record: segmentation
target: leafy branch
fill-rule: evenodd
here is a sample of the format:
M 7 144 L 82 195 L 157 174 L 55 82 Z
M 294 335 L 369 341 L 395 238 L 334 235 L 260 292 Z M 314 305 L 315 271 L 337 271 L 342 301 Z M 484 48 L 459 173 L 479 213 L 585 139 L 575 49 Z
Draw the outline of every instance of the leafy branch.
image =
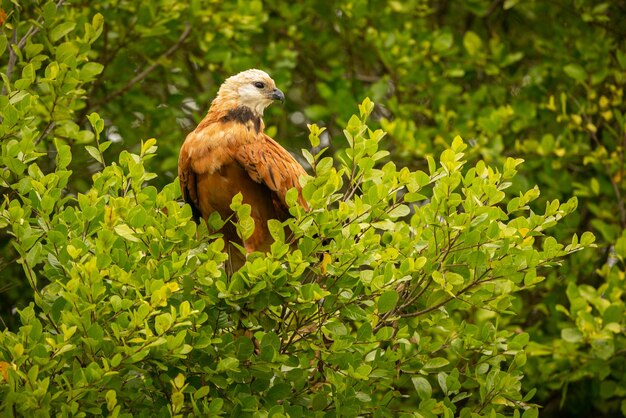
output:
M 17 54 L 14 49 L 22 50 L 25 46 L 27 41 L 33 36 L 37 34 L 41 29 L 44 20 L 43 15 L 40 15 L 34 23 L 29 28 L 25 34 L 17 42 L 17 26 L 16 24 L 13 30 L 11 43 L 8 48 L 9 52 L 9 60 L 7 66 L 6 75 L 8 82 L 10 82 L 17 59 Z M 57 10 L 60 9 L 65 2 L 65 0 L 58 0 L 55 6 Z M 7 85 L 3 84 L 1 95 L 6 95 L 7 91 Z

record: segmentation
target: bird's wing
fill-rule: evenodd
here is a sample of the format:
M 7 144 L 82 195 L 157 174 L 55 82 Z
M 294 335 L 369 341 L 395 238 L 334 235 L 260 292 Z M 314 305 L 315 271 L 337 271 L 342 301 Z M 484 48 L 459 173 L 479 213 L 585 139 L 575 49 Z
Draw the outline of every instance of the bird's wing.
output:
M 235 160 L 241 164 L 253 180 L 266 185 L 278 198 L 273 200 L 276 209 L 286 213 L 288 207 L 286 200 L 286 194 L 288 190 L 294 187 L 298 190 L 298 200 L 303 207 L 308 208 L 301 194 L 301 187 L 299 183 L 299 177 L 305 172 L 301 165 L 280 145 L 267 135 L 262 134 L 256 141 L 239 146 L 235 152 Z

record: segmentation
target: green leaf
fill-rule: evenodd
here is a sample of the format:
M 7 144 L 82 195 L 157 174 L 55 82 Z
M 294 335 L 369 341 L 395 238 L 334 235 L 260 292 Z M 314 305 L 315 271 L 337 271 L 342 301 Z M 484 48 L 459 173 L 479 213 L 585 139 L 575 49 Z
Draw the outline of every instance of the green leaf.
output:
M 398 292 L 394 290 L 389 290 L 384 293 L 379 297 L 377 305 L 379 313 L 383 314 L 388 312 L 395 308 L 399 298 Z
M 291 388 L 289 384 L 283 383 L 278 383 L 271 388 L 267 393 L 266 398 L 267 401 L 272 404 L 284 399 L 289 399 L 291 396 Z
M 463 44 L 465 48 L 470 56 L 474 56 L 478 54 L 482 48 L 482 40 L 477 34 L 472 31 L 467 31 L 464 36 L 463 40 Z
M 42 11 L 42 15 L 44 19 L 45 22 L 50 22 L 54 19 L 55 15 L 56 17 L 57 9 L 55 5 L 55 2 L 51 1 L 47 1 L 43 6 Z
M 328 395 L 324 393 L 316 393 L 312 398 L 311 402 L 313 411 L 321 411 L 325 409 L 327 407 L 328 403 Z
M 449 49 L 452 47 L 454 40 L 452 33 L 448 32 L 437 35 L 433 43 L 433 51 L 441 52 Z
M 278 242 L 284 242 L 285 240 L 285 230 L 281 222 L 275 219 L 272 219 L 268 220 L 268 228 L 274 240 Z
M 210 387 L 208 386 L 202 386 L 198 390 L 197 389 L 193 395 L 193 399 L 196 400 L 198 400 L 205 397 L 209 394 L 210 390 Z
M 117 403 L 116 392 L 113 390 L 108 390 L 105 396 L 106 401 L 107 405 L 107 410 L 112 412 L 114 408 Z
M 141 148 L 140 157 L 144 157 L 150 154 L 154 154 L 157 151 L 158 147 L 156 146 L 157 142 L 156 138 L 151 138 L 145 141 L 141 141 Z
M 23 68 L 22 73 L 22 78 L 29 81 L 31 83 L 35 81 L 35 72 L 34 67 L 32 63 L 29 63 Z
M 564 72 L 570 77 L 580 82 L 584 81 L 587 77 L 587 75 L 583 67 L 577 64 L 569 64 L 564 67 L 563 68 Z
M 103 131 L 104 127 L 104 122 L 101 117 L 96 113 L 94 112 L 90 114 L 87 117 L 93 129 L 97 136 Z
M 400 218 L 406 216 L 410 213 L 410 208 L 406 205 L 399 205 L 393 209 L 388 213 L 391 218 Z
M 572 343 L 577 343 L 581 341 L 583 336 L 581 332 L 576 328 L 566 328 L 561 330 L 561 338 L 566 341 Z
M 626 51 L 621 50 L 617 50 L 616 52 L 616 56 L 621 69 L 624 70 L 626 70 Z M 1 40 L 0 42 L 1 44 Z
M 582 235 L 580 239 L 580 244 L 583 246 L 592 246 L 596 239 L 595 235 L 591 232 L 589 231 L 585 231 Z
M 157 335 L 161 335 L 165 333 L 171 326 L 173 322 L 172 316 L 168 313 L 158 315 L 155 320 L 155 329 L 157 333 Z
M 95 147 L 91 146 L 85 146 L 86 151 L 92 156 L 95 160 L 104 165 L 105 164 L 101 154 L 99 150 Z
M 120 353 L 116 353 L 111 359 L 111 366 L 114 367 L 118 367 L 121 363 L 122 357 Z
M 447 282 L 454 286 L 458 286 L 463 284 L 465 280 L 462 275 L 452 272 L 447 271 L 449 272 L 445 272 L 444 277 L 446 282 Z
M 432 369 L 444 367 L 450 363 L 447 359 L 440 357 L 436 357 L 428 360 L 424 366 L 425 369 Z
M 370 99 L 369 97 L 366 97 L 360 105 L 358 106 L 359 108 L 360 117 L 363 121 L 369 117 L 374 108 L 374 104 Z M 350 122 L 349 121 L 348 126 L 350 126 Z
M 425 400 L 430 399 L 432 395 L 432 388 L 428 380 L 423 377 L 412 377 L 411 379 L 413 384 L 420 399 Z
M 76 22 L 70 22 L 66 21 L 58 25 L 49 32 L 49 35 L 52 42 L 55 42 L 72 31 L 76 26 Z
M 127 225 L 125 224 L 121 224 L 114 227 L 115 232 L 120 236 L 125 239 L 132 242 L 140 242 L 140 240 L 134 235 L 134 231 Z
M 101 30 L 103 26 L 104 20 L 104 16 L 100 13 L 95 13 L 92 19 L 92 25 L 96 31 Z
M 342 323 L 338 321 L 330 321 L 321 328 L 329 337 L 334 338 L 338 336 L 344 336 L 348 334 L 346 326 Z
M 348 123 L 347 127 L 350 132 L 358 131 L 361 125 L 361 120 L 355 115 L 353 115 L 348 122 Z
M 129 225 L 134 228 L 143 228 L 146 223 L 148 216 L 146 210 L 141 206 L 136 206 L 132 208 L 128 214 L 127 219 Z
M 62 144 L 57 140 L 55 140 L 55 146 L 57 151 L 56 158 L 56 164 L 58 170 L 63 170 L 68 166 L 72 159 L 71 148 L 69 145 Z
M 81 68 L 80 73 L 80 78 L 84 81 L 88 81 L 92 79 L 103 71 L 104 67 L 102 64 L 94 62 L 88 62 Z
M 239 365 L 239 360 L 233 357 L 227 357 L 220 360 L 217 366 L 217 372 L 219 373 L 227 371 L 235 371 L 238 369 Z
M 310 133 L 308 137 L 311 145 L 312 147 L 316 147 L 319 146 L 320 142 L 319 134 L 321 133 L 320 129 L 315 124 L 307 125 L 310 131 Z
M 505 0 L 503 5 L 503 9 L 507 10 L 512 8 L 516 6 L 520 1 L 521 0 Z
M 522 413 L 522 418 L 538 418 L 539 414 L 538 413 L 538 408 L 531 408 L 526 410 L 525 410 L 523 414 Z
M 7 39 L 6 35 L 2 34 L 0 36 L 0 56 L 4 56 L 3 55 L 7 47 L 8 42 Z

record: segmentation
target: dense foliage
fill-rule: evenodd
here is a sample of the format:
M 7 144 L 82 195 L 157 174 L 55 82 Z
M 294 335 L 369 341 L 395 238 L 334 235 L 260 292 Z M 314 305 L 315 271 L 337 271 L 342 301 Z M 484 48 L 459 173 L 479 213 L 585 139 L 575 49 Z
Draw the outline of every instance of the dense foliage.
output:
M 320 1 L 295 4 L 278 1 L 239 1 L 105 0 L 97 2 L 2 0 L 0 10 L 1 140 L 0 202 L 0 396 L 0 414 L 176 415 L 181 414 L 337 415 L 417 413 L 422 416 L 536 416 L 539 405 L 543 416 L 626 416 L 626 177 L 626 124 L 623 91 L 626 80 L 626 9 L 620 2 L 473 0 L 462 3 L 426 1 Z M 267 131 L 288 146 L 312 149 L 298 153 L 312 175 L 302 181 L 311 212 L 292 206 L 291 237 L 272 224 L 276 240 L 270 255 L 255 254 L 241 271 L 229 278 L 223 272 L 222 240 L 193 223 L 176 184 L 176 158 L 182 139 L 204 113 L 224 77 L 252 66 L 268 71 L 287 94 L 287 105 L 266 112 Z M 242 234 L 248 233 L 247 208 L 236 201 Z

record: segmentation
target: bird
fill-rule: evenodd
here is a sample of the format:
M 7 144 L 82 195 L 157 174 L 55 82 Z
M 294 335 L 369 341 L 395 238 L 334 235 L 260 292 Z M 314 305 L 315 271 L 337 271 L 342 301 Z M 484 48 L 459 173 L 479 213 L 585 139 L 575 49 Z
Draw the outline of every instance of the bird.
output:
M 299 179 L 306 172 L 289 152 L 264 132 L 263 112 L 272 102 L 285 100 L 284 94 L 266 72 L 256 69 L 250 69 L 227 78 L 220 87 L 206 115 L 194 130 L 187 135 L 180 149 L 178 164 L 178 174 L 183 200 L 191 206 L 194 220 L 199 223 L 201 218 L 208 223 L 209 217 L 216 211 L 226 222 L 220 231 L 223 235 L 230 258 L 231 272 L 239 269 L 245 261 L 245 256 L 255 251 L 268 251 L 273 241 L 267 223 L 271 218 L 283 221 L 290 217 L 286 200 L 287 191 L 294 187 L 298 190 L 298 203 L 306 209 L 307 204 L 303 197 Z M 242 193 L 242 202 L 251 205 L 251 217 L 254 221 L 254 231 L 250 237 L 242 241 L 232 223 L 234 213 L 230 207 L 233 196 Z M 244 248 L 247 254 L 233 250 L 233 242 Z

